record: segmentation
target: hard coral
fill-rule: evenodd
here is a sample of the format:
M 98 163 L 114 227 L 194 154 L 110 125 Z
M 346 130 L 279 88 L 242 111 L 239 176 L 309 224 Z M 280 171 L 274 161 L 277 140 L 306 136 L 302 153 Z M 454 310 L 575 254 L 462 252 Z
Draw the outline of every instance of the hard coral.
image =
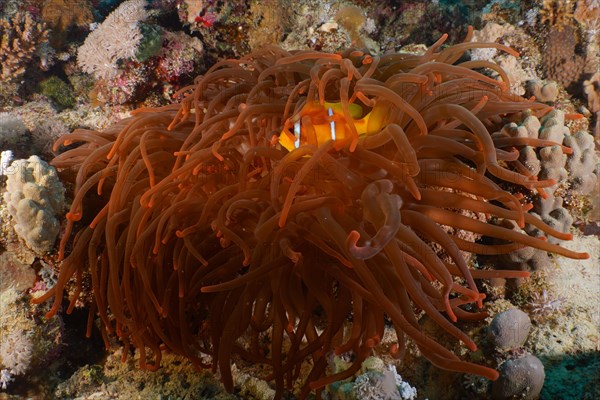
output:
M 557 110 L 552 110 L 540 119 L 528 112 L 524 113 L 522 121 L 511 122 L 503 126 L 501 130 L 491 135 L 496 138 L 506 137 L 517 138 L 533 138 L 545 141 L 548 145 L 542 148 L 534 146 L 521 146 L 518 161 L 522 164 L 521 168 L 525 169 L 534 175 L 542 179 L 551 179 L 555 181 L 554 185 L 546 188 L 546 193 L 554 193 L 558 185 L 565 181 L 567 177 L 565 166 L 568 157 L 564 152 L 562 145 L 564 138 L 569 134 L 569 130 L 564 124 L 564 112 Z
M 588 102 L 588 106 L 590 110 L 593 115 L 594 123 L 592 130 L 593 135 L 597 138 L 600 137 L 600 72 L 595 72 L 589 79 L 584 81 L 583 90 L 586 95 Z
M 540 80 L 531 80 L 526 82 L 526 95 L 531 96 L 535 96 L 536 100 L 543 102 L 554 102 L 558 95 L 558 88 L 556 82 L 544 82 Z
M 528 276 L 521 272 L 471 270 L 460 252 L 498 254 L 529 246 L 575 258 L 589 257 L 506 228 L 487 224 L 460 212 L 486 213 L 524 225 L 529 223 L 558 238 L 570 238 L 528 214 L 520 199 L 499 187 L 496 180 L 544 194 L 544 187 L 554 185 L 520 169 L 514 147 L 555 145 L 537 138 L 491 138 L 487 127 L 501 123 L 501 116 L 529 109 L 539 115 L 550 108 L 508 93 L 508 85 L 474 70 L 489 67 L 506 76 L 496 65 L 485 61 L 469 61 L 454 65 L 466 50 L 488 44 L 463 43 L 440 50 L 446 35 L 423 55 L 391 54 L 378 57 L 350 50 L 337 55 L 312 51 L 289 52 L 270 46 L 238 60 L 222 60 L 178 94 L 184 97 L 179 103 L 156 109 L 139 109 L 134 116 L 102 132 L 79 130 L 58 140 L 54 146 L 82 143 L 53 159 L 54 166 L 76 170 L 75 194 L 58 254 L 63 260 L 57 284 L 36 302 L 55 297 L 49 317 L 57 313 L 69 279 L 76 277 L 70 310 L 83 290 L 84 273 L 92 280 L 94 303 L 89 313 L 98 313 L 105 329 L 139 351 L 141 367 L 158 369 L 163 347 L 190 358 L 198 367 L 204 366 L 200 354 L 209 354 L 229 391 L 233 386 L 230 364 L 234 355 L 269 366 L 278 397 L 299 377 L 301 364 L 310 359 L 310 370 L 300 395 L 353 375 L 383 336 L 386 314 L 393 323 L 399 341 L 392 354 L 401 357 L 408 336 L 428 359 L 441 368 L 498 378 L 495 369 L 462 361 L 421 329 L 414 308 L 421 309 L 446 331 L 474 351 L 477 345 L 450 321 L 482 319 L 486 313 L 466 311 L 463 304 L 483 305 L 474 278 Z M 439 225 L 507 240 L 504 245 L 486 245 L 450 236 Z M 327 377 L 330 354 L 353 353 L 349 368 Z M 91 189 L 98 192 L 99 210 L 86 200 Z M 448 255 L 445 262 L 429 247 L 434 243 Z M 507 46 L 490 44 L 500 50 L 512 52 Z M 72 241 L 72 252 L 65 258 L 65 250 Z M 147 348 L 151 349 L 154 361 L 148 359 Z
M 36 20 L 31 13 L 23 12 L 18 12 L 13 16 L 11 20 L 0 18 L 0 77 L 4 83 L 12 81 L 16 81 L 23 76 L 27 68 L 35 58 L 39 49 L 43 44 L 47 43 L 48 31 L 43 24 Z
M 564 27 L 572 24 L 575 0 L 543 0 L 541 15 L 541 19 L 542 23 L 546 23 L 550 26 L 555 27 L 561 31 Z
M 575 53 L 577 42 L 576 32 L 573 27 L 568 26 L 561 29 L 553 28 L 546 38 L 543 54 L 543 67 L 548 79 L 554 80 L 566 88 L 580 79 L 585 64 L 583 57 Z
M 65 31 L 72 26 L 83 27 L 88 27 L 93 21 L 92 7 L 87 0 L 46 0 L 43 5 L 41 11 L 42 18 L 49 27 L 60 32 Z
M 572 154 L 567 159 L 567 165 L 570 175 L 569 180 L 572 189 L 578 193 L 584 194 L 588 194 L 595 188 L 598 183 L 598 158 L 595 152 L 593 137 L 588 133 L 584 131 L 580 131 L 564 139 L 565 144 L 573 149 Z
M 36 253 L 43 254 L 51 250 L 58 235 L 60 226 L 57 216 L 63 212 L 64 206 L 64 188 L 58 178 L 55 169 L 35 155 L 26 160 L 17 160 L 12 163 L 5 174 L 8 176 L 4 200 L 14 221 L 14 228 L 16 232 L 25 242 L 27 246 Z
M 531 214 L 543 220 L 544 222 L 558 231 L 568 233 L 573 222 L 573 218 L 563 206 L 563 199 L 560 197 L 549 197 L 545 199 L 538 196 L 534 200 L 534 207 Z M 533 236 L 543 236 L 543 234 L 538 228 L 531 226 L 526 226 L 526 229 L 529 234 Z M 552 237 L 548 237 L 548 242 L 557 244 L 561 242 L 561 240 Z
M 595 72 L 589 79 L 585 80 L 583 86 L 583 90 L 586 95 L 588 102 L 588 107 L 592 113 L 596 113 L 600 112 L 600 72 Z

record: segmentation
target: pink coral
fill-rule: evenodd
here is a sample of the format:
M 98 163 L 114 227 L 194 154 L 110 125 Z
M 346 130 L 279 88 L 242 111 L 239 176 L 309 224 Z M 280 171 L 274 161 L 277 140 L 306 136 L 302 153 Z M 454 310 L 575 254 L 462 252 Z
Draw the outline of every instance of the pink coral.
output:
M 180 83 L 182 79 L 187 76 L 191 76 L 197 68 L 201 59 L 203 48 L 201 41 L 182 32 L 172 33 L 174 32 L 165 32 L 163 46 L 155 72 L 159 81 L 165 81 L 171 83 Z

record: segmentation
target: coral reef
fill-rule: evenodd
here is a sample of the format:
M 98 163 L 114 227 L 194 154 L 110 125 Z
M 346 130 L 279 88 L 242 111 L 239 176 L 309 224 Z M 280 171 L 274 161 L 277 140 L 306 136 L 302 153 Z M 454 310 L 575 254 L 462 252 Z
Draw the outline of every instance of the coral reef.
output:
M 260 400 L 260 397 L 240 397 L 227 393 L 215 377 L 208 371 L 199 372 L 189 361 L 169 354 L 165 354 L 165 363 L 161 369 L 152 374 L 135 367 L 135 362 L 122 362 L 121 350 L 117 349 L 101 364 L 94 364 L 82 366 L 71 376 L 59 384 L 49 397 L 59 400 L 83 399 L 140 398 L 188 399 L 201 400 L 233 400 L 244 398 Z
M 209 1 L 183 0 L 176 0 L 177 8 L 180 20 L 194 32 L 199 35 L 207 50 L 215 58 L 217 52 L 223 56 L 236 57 L 246 54 L 250 50 L 249 39 L 250 28 L 264 17 L 266 13 L 278 13 L 277 8 L 285 7 L 285 3 L 281 3 L 277 1 L 269 2 L 268 7 L 261 8 L 255 7 L 251 10 L 260 12 L 255 18 L 247 18 L 251 9 L 249 2 L 241 0 Z M 286 23 L 284 19 L 276 23 Z M 267 19 L 274 21 L 268 14 Z M 282 27 L 273 27 L 278 30 Z
M 14 157 L 14 156 L 11 150 L 6 150 L 1 152 L 0 157 L 0 176 L 8 174 L 10 170 L 9 167 Z
M 289 16 L 285 19 L 290 30 L 290 34 L 286 35 L 281 45 L 287 49 L 294 49 L 311 48 L 316 50 L 329 51 L 333 51 L 341 47 L 345 47 L 349 42 L 349 36 L 341 32 L 340 26 L 334 19 L 337 12 L 338 8 L 331 4 L 326 2 L 320 2 L 313 7 L 309 8 L 308 5 L 302 8 L 289 10 Z
M 146 0 L 129 0 L 121 5 L 106 18 L 104 22 L 88 35 L 83 45 L 78 49 L 77 62 L 84 72 L 93 73 L 97 81 L 89 94 L 93 101 L 105 104 L 118 105 L 143 100 L 151 88 L 156 93 L 163 94 L 162 104 L 170 102 L 173 94 L 194 75 L 199 72 L 199 68 L 202 64 L 203 44 L 198 38 L 192 37 L 182 32 L 171 32 L 150 23 L 145 23 L 150 14 L 145 8 Z M 128 36 L 127 40 L 122 39 L 123 35 Z
M 526 82 L 538 80 L 537 69 L 537 65 L 540 59 L 540 54 L 537 47 L 525 32 L 524 28 L 505 23 L 501 24 L 491 21 L 486 23 L 482 29 L 474 31 L 472 41 L 488 43 L 501 43 L 512 47 L 519 51 L 520 59 L 513 54 L 499 53 L 492 48 L 475 48 L 470 51 L 470 56 L 473 61 L 488 60 L 494 60 L 505 72 L 511 83 L 511 91 L 522 96 L 526 91 Z M 491 71 L 491 75 L 501 79 L 496 71 Z
M 479 15 L 482 11 L 473 12 L 470 7 L 475 5 L 471 2 L 441 1 L 434 2 L 427 0 L 417 0 L 403 3 L 391 2 L 373 2 L 367 16 L 374 20 L 374 24 L 377 28 L 377 33 L 374 38 L 378 40 L 383 51 L 395 51 L 401 46 L 417 43 L 430 44 L 443 34 L 449 34 L 449 42 L 454 43 L 459 42 L 466 32 L 468 24 L 473 24 L 475 15 Z
M 523 138 L 532 137 L 553 142 L 557 144 L 539 149 L 529 146 L 525 146 L 520 149 L 519 160 L 523 168 L 537 175 L 542 179 L 552 179 L 557 183 L 546 190 L 551 196 L 546 197 L 538 195 L 534 197 L 532 204 L 533 208 L 531 214 L 541 218 L 545 223 L 562 232 L 568 232 L 573 220 L 567 209 L 563 207 L 563 197 L 565 193 L 578 194 L 588 194 L 597 183 L 597 158 L 593 144 L 593 137 L 585 131 L 580 131 L 572 135 L 565 125 L 565 113 L 560 110 L 553 110 L 539 120 L 534 116 L 526 114 L 524 119 L 519 122 L 512 122 L 504 126 L 500 131 L 492 135 L 498 137 L 506 137 Z M 542 234 L 535 226 L 527 225 L 526 229 L 528 233 L 534 236 L 538 236 Z M 519 256 L 510 262 L 519 264 L 525 261 Z M 570 147 L 569 153 L 565 155 L 560 144 Z M 557 238 L 547 238 L 551 243 L 560 243 Z M 561 194 L 554 195 L 558 188 L 561 188 Z M 529 255 L 534 257 L 534 252 Z
M 43 95 L 38 101 L 31 101 L 17 108 L 15 108 L 8 114 L 13 116 L 10 118 L 17 118 L 21 121 L 25 128 L 20 130 L 21 133 L 15 137 L 18 139 L 13 146 L 6 146 L 13 150 L 15 158 L 27 158 L 32 155 L 38 155 L 45 160 L 51 157 L 51 143 L 59 137 L 69 132 L 70 128 L 56 110 L 54 105 Z M 71 125 L 85 123 L 84 119 L 79 119 L 72 121 Z M 71 112 L 72 109 L 63 110 L 64 113 Z M 2 126 L 0 121 L 0 133 L 2 130 Z
M 508 0 L 383 2 L 372 0 L 325 1 L 157 0 L 0 0 L 0 105 L 0 192 L 15 176 L 11 161 L 35 155 L 49 161 L 58 154 L 50 144 L 65 134 L 65 154 L 56 157 L 71 202 L 81 205 L 71 210 L 60 250 L 62 263 L 48 239 L 46 254 L 34 253 L 12 228 L 16 221 L 5 201 L 0 201 L 0 377 L 1 398 L 65 398 L 158 397 L 210 399 L 301 397 L 346 400 L 374 398 L 418 398 L 440 399 L 514 397 L 532 364 L 516 372 L 510 363 L 534 353 L 544 365 L 546 379 L 540 399 L 568 398 L 600 399 L 598 348 L 600 320 L 597 264 L 565 258 L 509 240 L 517 236 L 598 256 L 599 204 L 597 143 L 600 133 L 600 3 L 596 0 L 537 0 L 520 3 Z M 441 158 L 439 147 L 418 136 L 411 107 L 422 113 L 465 92 L 451 85 L 462 80 L 465 67 L 481 79 L 462 103 L 492 134 L 494 152 L 500 166 L 546 187 L 530 187 L 495 176 L 477 144 L 476 131 L 454 115 L 431 122 L 427 114 L 428 139 L 446 134 L 460 152 L 458 162 L 441 174 L 431 160 Z M 396 211 L 421 241 L 401 248 L 409 274 L 401 283 L 388 272 L 390 246 L 360 263 L 355 254 L 378 247 L 389 221 L 381 212 L 396 195 L 403 201 Z M 471 276 L 482 279 L 474 290 L 439 238 L 409 219 L 424 205 L 509 236 L 501 238 L 437 223 L 458 247 Z M 434 359 L 398 327 L 398 317 L 380 304 L 391 296 L 409 328 L 414 327 L 456 363 L 463 361 L 499 370 L 502 376 L 494 385 L 487 378 L 438 370 L 423 355 Z M 380 130 L 380 107 L 388 97 L 368 92 L 391 81 L 398 98 L 387 120 L 402 126 L 422 169 L 415 178 L 407 154 L 399 155 L 398 134 L 378 148 L 380 137 L 363 133 L 361 117 Z M 455 202 L 432 205 L 441 196 L 465 202 L 483 199 L 464 187 L 446 187 L 448 180 L 472 185 L 475 175 L 496 186 L 500 197 L 483 197 L 487 209 L 476 211 L 457 208 Z M 428 48 L 442 33 L 450 34 L 445 43 L 458 43 L 470 23 L 475 29 L 464 54 L 440 61 L 443 47 Z M 352 123 L 360 136 L 354 150 L 337 148 L 288 159 L 308 145 L 320 149 L 335 130 L 338 143 L 345 143 Z M 104 59 L 86 72 L 76 58 L 83 41 L 97 43 L 86 56 Z M 301 61 L 287 63 L 277 56 L 265 63 L 264 47 L 279 46 Z M 314 61 L 298 48 L 342 54 L 342 61 L 329 59 Z M 70 298 L 69 308 L 52 304 L 31 305 L 49 296 L 47 292 Z M 530 96 L 531 112 L 520 98 L 504 95 L 506 79 L 513 94 Z M 447 297 L 465 335 L 452 329 Z M 420 60 L 428 59 L 440 68 L 422 74 Z M 359 180 L 378 183 L 371 192 L 353 187 Z M 523 108 L 489 116 L 510 101 Z M 449 295 L 443 272 L 447 269 L 455 283 Z M 473 292 L 485 295 L 486 319 Z M 330 215 L 315 213 L 311 200 L 330 210 Z M 206 230 L 189 232 L 190 226 L 202 218 Z M 381 175 L 394 182 L 393 192 L 385 192 Z M 274 220 L 289 206 L 285 227 Z M 244 266 L 245 243 L 252 251 L 250 266 Z M 408 67 L 394 71 L 386 56 Z M 111 31 L 110 20 L 119 20 L 121 33 Z M 299 122 L 300 150 L 294 145 L 294 133 Z M 416 68 L 420 77 L 395 76 Z M 119 121 L 135 108 L 131 125 Z M 424 198 L 415 201 L 411 178 Z M 217 380 L 220 376 L 234 393 L 229 395 Z M 196 370 L 211 364 L 218 374 Z M 44 313 L 57 314 L 49 323 L 41 319 Z M 326 101 L 311 109 L 309 98 Z M 151 375 L 136 366 L 157 367 Z M 110 159 L 100 149 L 116 148 Z M 487 47 L 472 47 L 481 42 L 496 43 Z M 463 345 L 481 345 L 474 353 Z M 349 116 L 338 106 L 347 102 Z M 76 351 L 59 354 L 62 346 Z M 360 236 L 349 241 L 353 228 Z
M 304 360 L 312 355 L 312 365 L 300 391 L 301 397 L 354 374 L 384 334 L 384 312 L 394 322 L 398 343 L 391 352 L 401 356 L 408 336 L 416 342 L 423 355 L 440 367 L 497 378 L 495 369 L 461 360 L 421 330 L 414 312 L 413 301 L 447 332 L 475 351 L 477 345 L 446 318 L 476 320 L 486 315 L 459 308 L 464 304 L 483 305 L 474 277 L 525 277 L 526 272 L 470 270 L 460 250 L 496 254 L 527 246 L 576 258 L 588 257 L 536 238 L 480 221 L 469 213 L 488 213 L 523 225 L 529 223 L 562 240 L 571 238 L 525 213 L 526 208 L 516 196 L 500 188 L 492 179 L 541 193 L 556 181 L 543 180 L 519 168 L 515 146 L 547 147 L 557 143 L 537 138 L 491 137 L 481 118 L 489 122 L 530 109 L 539 115 L 548 111 L 548 107 L 511 94 L 507 84 L 474 71 L 482 66 L 494 68 L 476 61 L 453 66 L 466 50 L 479 44 L 465 43 L 440 49 L 445 36 L 422 55 L 394 54 L 377 57 L 351 50 L 341 54 L 285 51 L 272 46 L 236 61 L 223 60 L 185 89 L 181 102 L 155 110 L 141 109 L 132 117 L 101 133 L 80 130 L 61 138 L 55 145 L 82 143 L 52 160 L 58 168 L 76 168 L 75 194 L 59 253 L 62 260 L 73 229 L 79 226 L 70 255 L 63 259 L 58 283 L 36 303 L 55 297 L 50 317 L 58 311 L 69 279 L 75 275 L 70 307 L 78 301 L 84 270 L 92 276 L 95 305 L 104 327 L 137 350 L 142 368 L 157 369 L 162 356 L 161 345 L 203 366 L 199 353 L 210 354 L 228 390 L 234 389 L 229 360 L 236 354 L 268 366 L 279 398 L 297 377 Z M 352 351 L 354 359 L 348 369 L 327 377 L 327 355 L 334 350 L 340 354 Z M 509 241 L 503 245 L 478 244 L 474 241 L 479 233 Z M 84 195 L 97 186 L 99 209 L 89 208 Z M 440 225 L 471 232 L 470 240 L 450 236 Z M 434 242 L 449 255 L 445 263 L 431 248 Z M 352 334 L 344 339 L 340 333 L 347 323 Z M 488 44 L 506 52 L 515 52 L 501 44 Z M 458 285 L 451 276 L 464 277 L 465 286 Z M 271 338 L 268 350 L 263 343 L 266 334 Z
M 573 219 L 568 210 L 563 207 L 563 198 L 551 196 L 544 198 L 538 195 L 533 202 L 534 207 L 530 213 L 544 221 L 548 225 L 561 232 L 568 233 L 573 223 Z M 545 235 L 539 229 L 531 225 L 527 225 L 526 230 L 530 235 L 538 237 Z M 560 239 L 549 237 L 548 242 L 557 244 L 562 242 Z
M 568 88 L 579 80 L 583 71 L 584 65 L 584 58 L 580 55 L 575 53 L 577 43 L 576 30 L 571 26 L 566 26 L 561 29 L 557 27 L 552 29 L 545 39 L 543 54 L 543 61 L 542 65 L 545 73 L 546 78 L 556 81 L 563 87 Z
M 579 131 L 573 135 L 567 136 L 563 143 L 572 149 L 572 154 L 568 156 L 566 166 L 569 173 L 569 180 L 570 186 L 575 193 L 584 194 L 590 193 L 595 188 L 598 183 L 597 169 L 598 165 L 598 157 L 595 151 L 593 137 L 588 133 L 584 131 Z
M 567 179 L 567 171 L 565 167 L 568 158 L 561 146 L 565 138 L 569 136 L 569 129 L 565 126 L 564 117 L 564 112 L 559 110 L 552 110 L 540 119 L 529 113 L 524 113 L 522 121 L 511 122 L 503 126 L 500 131 L 494 133 L 492 137 L 535 138 L 554 143 L 541 149 L 531 146 L 524 146 L 520 149 L 519 160 L 523 168 L 537 175 L 543 179 L 553 179 L 557 183 L 546 190 L 552 194 L 559 185 Z M 573 176 L 577 176 L 578 170 L 573 170 Z
M 3 369 L 1 370 L 0 371 L 0 387 L 3 389 L 7 389 L 8 385 L 13 381 L 14 381 L 14 377 L 13 377 L 8 369 Z
M 0 150 L 11 150 L 20 149 L 27 141 L 28 130 L 20 116 L 16 114 L 8 112 L 0 112 Z
M 183 83 L 185 79 L 191 77 L 198 71 L 200 63 L 200 59 L 203 52 L 203 44 L 198 38 L 192 37 L 182 32 L 173 33 L 171 32 L 164 32 L 164 40 L 158 58 L 159 59 L 155 70 L 156 77 L 158 81 L 167 82 L 171 84 Z
M 4 334 L 0 343 L 0 362 L 11 375 L 22 375 L 29 369 L 33 350 L 33 343 L 27 332 L 12 330 L 9 334 Z
M 131 60 L 121 62 L 119 72 L 112 78 L 100 80 L 96 83 L 89 95 L 97 102 L 104 104 L 119 105 L 141 100 L 145 98 L 149 102 L 153 101 L 151 96 L 147 96 L 151 89 L 157 95 L 153 98 L 161 105 L 171 102 L 173 96 L 181 86 L 189 81 L 202 64 L 202 53 L 203 47 L 201 41 L 182 32 L 176 33 L 165 31 L 163 35 L 162 46 L 157 54 L 142 62 Z
M 365 371 L 354 380 L 353 392 L 356 399 L 375 400 L 415 400 L 417 397 L 417 390 L 411 386 L 406 382 L 402 380 L 401 376 L 397 372 L 395 366 L 391 365 L 387 369 L 380 371 L 376 369 L 369 369 Z
M 0 19 L 0 76 L 3 82 L 7 82 L 16 81 L 21 78 L 36 57 L 41 45 L 47 42 L 48 38 L 48 31 L 41 22 L 37 21 L 32 13 L 19 12 L 10 20 L 4 19 Z
M 526 95 L 531 96 L 535 96 L 536 100 L 543 102 L 555 102 L 558 95 L 558 88 L 556 82 L 545 82 L 541 80 L 531 80 L 526 82 Z
M 499 267 L 524 271 L 532 272 L 534 271 L 539 272 L 547 270 L 551 265 L 551 260 L 547 252 L 537 249 L 526 247 L 500 256 L 498 260 L 494 263 Z M 524 283 L 524 279 L 518 278 L 514 283 L 518 286 Z
M 64 188 L 59 180 L 55 169 L 36 156 L 32 156 L 25 160 L 16 160 L 9 166 L 10 171 L 7 175 L 7 185 L 4 200 L 14 221 L 14 228 L 19 237 L 23 239 L 28 247 L 36 253 L 43 254 L 51 250 L 58 234 L 60 226 L 57 216 L 61 214 L 65 206 Z
M 584 81 L 583 85 L 583 89 L 587 99 L 589 111 L 593 114 L 595 122 L 593 129 L 593 134 L 595 138 L 600 138 L 600 72 L 595 72 L 589 79 Z
M 573 19 L 573 14 L 575 2 L 571 0 L 542 0 L 541 17 L 541 22 L 550 26 L 555 27 L 560 30 L 570 25 Z
M 257 399 L 258 400 L 266 400 L 273 399 L 276 393 L 265 380 L 260 379 L 240 371 L 234 363 L 232 366 L 232 376 L 234 384 L 239 390 L 240 395 Z
M 82 28 L 87 28 L 93 21 L 93 17 L 92 8 L 88 0 L 45 0 L 41 9 L 41 16 L 46 25 L 54 31 L 53 36 L 56 31 L 63 32 L 74 26 Z
M 50 98 L 59 109 L 73 107 L 75 103 L 75 100 L 72 93 L 72 89 L 66 82 L 55 76 L 53 76 L 40 82 L 41 93 Z
M 335 382 L 328 386 L 328 398 L 335 400 L 415 400 L 417 397 L 417 390 L 401 378 L 393 364 L 386 365 L 384 361 L 376 357 L 370 357 L 364 360 L 356 377 L 343 381 Z M 348 368 L 352 364 L 337 356 L 335 356 L 332 363 L 332 369 L 335 373 L 339 373 Z
M 87 36 L 83 45 L 78 48 L 77 62 L 84 72 L 92 74 L 99 79 L 114 78 L 118 71 L 118 62 L 122 60 L 133 59 L 142 38 L 142 33 L 140 29 L 140 23 L 148 17 L 145 0 L 128 0 L 115 9 L 100 25 Z
M 99 80 L 96 84 L 90 95 L 94 100 L 102 104 L 106 103 L 114 105 L 124 104 L 141 98 L 152 85 L 151 77 L 152 75 L 152 66 L 134 61 L 126 61 L 121 63 L 121 67 L 114 77 Z
M 22 379 L 32 370 L 40 367 L 45 363 L 57 356 L 61 341 L 61 334 L 62 324 L 60 318 L 45 324 L 39 324 L 41 314 L 47 311 L 47 306 L 32 307 L 27 300 L 27 294 L 22 290 L 17 290 L 14 285 L 0 290 L 0 307 L 2 311 L 0 318 L 0 383 L 5 390 L 15 379 Z M 0 268 L 8 267 L 8 261 L 3 253 L 0 257 Z M 30 269 L 30 265 L 20 265 L 16 268 L 25 269 Z M 16 279 L 18 275 L 13 273 L 11 277 L 3 276 L 3 278 Z M 27 283 L 31 286 L 31 280 Z
M 516 28 L 509 24 L 503 24 L 503 25 L 493 22 L 487 22 L 482 29 L 474 31 L 472 41 L 475 42 L 491 43 L 496 42 L 504 36 L 513 33 Z M 471 60 L 489 60 L 496 56 L 497 52 L 495 48 L 491 47 L 489 48 L 475 48 L 470 51 Z

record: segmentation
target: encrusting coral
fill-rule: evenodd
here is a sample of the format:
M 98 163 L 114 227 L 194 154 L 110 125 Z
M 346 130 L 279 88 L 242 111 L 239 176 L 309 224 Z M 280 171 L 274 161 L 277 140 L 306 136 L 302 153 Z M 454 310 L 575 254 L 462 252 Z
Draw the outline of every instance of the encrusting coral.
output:
M 484 295 L 479 293 L 474 278 L 528 276 L 522 271 L 485 271 L 470 269 L 461 251 L 496 255 L 529 246 L 574 258 L 588 258 L 587 253 L 578 253 L 510 229 L 487 224 L 460 211 L 489 214 L 525 226 L 525 222 L 563 240 L 572 238 L 528 214 L 524 194 L 534 191 L 545 197 L 544 187 L 555 185 L 554 179 L 539 180 L 518 161 L 520 147 L 557 145 L 552 141 L 528 137 L 493 137 L 488 133 L 502 122 L 502 116 L 530 110 L 539 117 L 552 108 L 510 94 L 505 72 L 488 61 L 458 61 L 467 49 L 490 46 L 516 55 L 506 46 L 490 43 L 470 43 L 471 29 L 465 42 L 440 50 L 446 34 L 423 55 L 390 54 L 377 57 L 355 50 L 334 54 L 267 47 L 241 59 L 220 61 L 179 93 L 179 103 L 156 109 L 138 109 L 133 116 L 104 131 L 77 130 L 57 140 L 55 147 L 77 144 L 51 161 L 56 168 L 76 171 L 73 200 L 59 250 L 62 263 L 57 284 L 34 302 L 39 303 L 55 297 L 49 317 L 60 311 L 63 292 L 74 277 L 68 312 L 72 310 L 89 278 L 93 291 L 89 329 L 97 312 L 106 333 L 117 334 L 127 348 L 136 346 L 142 368 L 157 369 L 163 348 L 189 357 L 198 367 L 206 367 L 199 354 L 209 354 L 227 389 L 232 390 L 231 359 L 237 356 L 269 366 L 278 397 L 298 379 L 303 362 L 312 361 L 300 393 L 302 398 L 330 383 L 354 375 L 383 336 L 385 315 L 392 321 L 399 342 L 391 350 L 394 356 L 403 356 L 407 337 L 413 340 L 424 356 L 440 368 L 498 378 L 496 369 L 463 361 L 420 329 L 416 307 L 473 351 L 477 344 L 451 322 L 480 320 L 487 314 L 462 308 L 465 304 L 481 307 Z M 447 234 L 442 225 L 507 241 L 500 245 L 477 243 Z M 348 369 L 326 376 L 330 354 L 354 354 Z M 476 71 L 482 67 L 496 71 L 505 81 L 494 80 Z M 497 182 L 510 183 L 519 193 L 504 191 Z M 447 257 L 432 250 L 434 243 Z
M 547 78 L 554 80 L 567 89 L 572 84 L 578 81 L 583 71 L 584 64 L 584 58 L 576 53 L 576 47 L 578 42 L 575 29 L 570 26 L 560 28 L 556 27 L 552 28 L 546 38 L 543 53 L 544 56 L 542 65 Z
M 93 15 L 90 3 L 86 0 L 46 0 L 41 9 L 41 15 L 46 24 L 55 31 L 62 32 L 67 30 L 72 26 L 87 28 L 93 21 Z

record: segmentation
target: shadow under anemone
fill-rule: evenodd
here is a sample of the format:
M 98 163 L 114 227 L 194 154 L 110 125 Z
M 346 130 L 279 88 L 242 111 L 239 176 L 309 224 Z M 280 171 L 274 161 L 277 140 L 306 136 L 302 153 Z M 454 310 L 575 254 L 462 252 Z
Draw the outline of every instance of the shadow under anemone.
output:
M 440 49 L 445 36 L 422 55 L 390 54 L 377 57 L 355 51 L 333 54 L 268 47 L 238 60 L 222 60 L 180 92 L 181 102 L 157 109 L 143 109 L 103 132 L 79 130 L 59 138 L 54 147 L 81 143 L 53 159 L 54 167 L 76 169 L 75 195 L 59 250 L 62 261 L 58 283 L 35 302 L 55 299 L 48 317 L 58 313 L 65 288 L 74 277 L 68 313 L 80 296 L 85 273 L 91 278 L 93 298 L 88 325 L 98 314 L 107 333 L 118 335 L 127 347 L 136 346 L 142 368 L 158 369 L 163 348 L 186 356 L 198 367 L 205 367 L 200 354 L 209 354 L 228 391 L 234 389 L 230 367 L 233 355 L 270 366 L 278 397 L 299 378 L 301 364 L 309 359 L 311 367 L 302 387 L 301 396 L 354 374 L 383 336 L 385 315 L 392 321 L 399 342 L 391 351 L 400 358 L 410 337 L 426 357 L 439 368 L 497 378 L 494 368 L 463 361 L 420 329 L 415 309 L 423 311 L 446 331 L 474 351 L 477 345 L 452 322 L 480 320 L 486 313 L 465 311 L 464 304 L 483 305 L 474 278 L 527 276 L 526 272 L 472 270 L 460 251 L 482 254 L 503 254 L 527 245 L 573 258 L 589 257 L 472 216 L 480 213 L 536 226 L 547 234 L 566 240 L 572 236 L 555 230 L 525 212 L 530 208 L 521 197 L 502 190 L 496 182 L 503 181 L 541 193 L 555 181 L 540 181 L 518 162 L 518 149 L 525 145 L 542 147 L 556 144 L 541 139 L 492 137 L 488 132 L 506 116 L 530 109 L 536 116 L 548 112 L 550 107 L 510 94 L 506 73 L 493 63 L 473 60 L 454 65 L 465 51 L 474 47 L 493 47 L 515 54 L 511 49 L 496 43 L 469 43 L 472 29 L 464 43 Z M 446 227 L 505 240 L 505 245 L 483 245 L 449 234 Z M 345 371 L 327 376 L 329 356 L 347 352 L 354 354 L 352 365 Z M 481 74 L 478 69 L 496 70 L 502 81 Z M 86 209 L 90 198 L 102 199 L 100 209 Z M 148 360 L 146 347 L 152 350 L 153 360 Z M 73 249 L 64 257 L 69 242 Z M 72 238 L 74 224 L 80 227 Z

